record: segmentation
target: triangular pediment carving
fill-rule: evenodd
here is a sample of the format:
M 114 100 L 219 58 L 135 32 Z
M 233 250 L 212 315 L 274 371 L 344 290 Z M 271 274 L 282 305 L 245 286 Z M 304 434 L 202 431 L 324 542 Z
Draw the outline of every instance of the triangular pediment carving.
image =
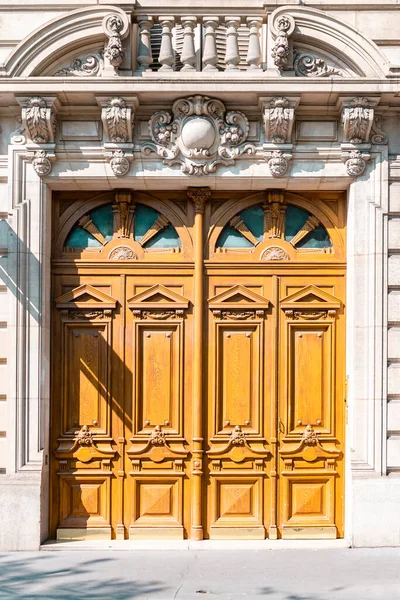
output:
M 148 310 L 155 309 L 184 310 L 188 308 L 189 304 L 189 300 L 176 292 L 160 284 L 156 284 L 148 289 L 137 294 L 128 300 L 128 305 L 131 310 Z
M 301 310 L 314 310 L 316 307 L 328 310 L 338 310 L 341 308 L 342 304 L 339 299 L 314 285 L 308 285 L 302 289 L 287 296 L 281 300 L 280 307 L 285 310 L 292 310 L 296 309 Z
M 264 310 L 268 309 L 270 303 L 268 299 L 261 295 L 249 289 L 242 285 L 238 284 L 212 297 L 208 300 L 210 309 L 242 309 L 247 305 L 248 308 Z
M 84 284 L 58 297 L 55 301 L 57 308 L 62 309 L 71 309 L 75 308 L 80 309 L 84 309 L 88 308 L 93 309 L 102 309 L 107 310 L 116 308 L 117 301 L 111 296 L 103 292 L 88 284 Z

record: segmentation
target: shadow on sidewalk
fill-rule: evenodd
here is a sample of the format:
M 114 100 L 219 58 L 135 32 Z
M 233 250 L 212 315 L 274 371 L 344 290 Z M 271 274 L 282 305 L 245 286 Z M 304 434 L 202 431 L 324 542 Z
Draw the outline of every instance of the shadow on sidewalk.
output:
M 56 569 L 48 569 L 46 565 L 50 557 L 46 556 L 26 556 L 22 559 L 15 560 L 12 555 L 0 556 L 0 600 L 53 600 L 57 599 L 68 600 L 107 600 L 111 598 L 115 600 L 128 600 L 138 597 L 149 597 L 166 589 L 161 583 L 155 580 L 144 583 L 113 577 L 100 581 L 96 580 L 96 574 L 91 568 L 103 561 L 102 571 L 106 571 L 112 566 L 113 558 L 105 558 L 94 560 L 86 560 L 77 565 Z

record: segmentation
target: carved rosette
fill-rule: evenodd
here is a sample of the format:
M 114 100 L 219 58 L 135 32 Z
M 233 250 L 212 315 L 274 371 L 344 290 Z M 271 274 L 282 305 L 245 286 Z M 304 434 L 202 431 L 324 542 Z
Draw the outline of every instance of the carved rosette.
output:
M 56 130 L 56 124 L 55 115 L 53 111 L 52 106 L 48 106 L 45 99 L 37 96 L 28 99 L 23 105 L 22 112 L 22 120 L 29 139 L 36 144 L 43 144 L 54 143 Z
M 43 149 L 35 152 L 32 160 L 32 164 L 35 171 L 39 177 L 43 177 L 47 176 L 51 172 L 52 166 L 51 162 L 48 157 L 47 153 Z
M 260 260 L 273 261 L 290 260 L 289 254 L 281 247 L 277 246 L 272 246 L 265 249 L 260 256 Z
M 130 166 L 129 160 L 126 157 L 125 153 L 120 149 L 113 151 L 110 161 L 110 165 L 113 172 L 117 177 L 124 176 L 128 173 Z
M 110 251 L 108 258 L 110 260 L 135 260 L 138 258 L 136 254 L 130 247 L 126 246 L 119 246 Z
M 270 156 L 268 162 L 269 169 L 273 177 L 281 177 L 285 175 L 288 169 L 289 164 L 289 160 L 292 154 L 286 153 L 280 150 L 275 150 L 270 153 Z
M 176 164 L 180 165 L 183 173 L 200 176 L 215 172 L 218 165 L 227 166 L 233 164 L 236 159 L 244 154 L 255 154 L 255 146 L 246 142 L 249 130 L 248 118 L 241 111 L 230 111 L 226 113 L 224 104 L 219 100 L 199 95 L 189 97 L 177 100 L 172 107 L 172 113 L 165 111 L 157 111 L 151 118 L 149 122 L 149 129 L 152 142 L 142 144 L 142 151 L 146 156 L 155 153 L 162 158 L 165 164 L 172 166 Z
M 295 28 L 295 21 L 290 15 L 280 15 L 277 19 L 272 21 L 272 25 L 271 27 L 274 38 L 274 43 L 271 54 L 274 64 L 278 69 L 281 72 L 291 67 L 290 62 L 292 51 L 290 46 L 289 39 Z
M 356 177 L 360 176 L 365 170 L 366 166 L 366 161 L 368 161 L 370 157 L 369 153 L 363 153 L 357 149 L 349 152 L 342 153 L 342 160 L 344 160 L 347 173 L 349 176 Z

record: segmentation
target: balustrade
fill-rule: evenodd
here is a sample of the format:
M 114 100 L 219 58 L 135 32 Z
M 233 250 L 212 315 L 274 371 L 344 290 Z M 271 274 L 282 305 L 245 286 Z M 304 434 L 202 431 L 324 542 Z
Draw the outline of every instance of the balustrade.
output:
M 193 72 L 198 71 L 225 71 L 233 73 L 245 70 L 256 70 L 262 68 L 263 58 L 262 49 L 265 45 L 265 40 L 261 38 L 263 31 L 263 16 L 246 17 L 239 15 L 226 16 L 206 15 L 199 17 L 195 15 L 180 16 L 164 15 L 159 17 L 137 16 L 138 43 L 137 48 L 137 73 L 148 71 L 170 72 L 175 71 Z

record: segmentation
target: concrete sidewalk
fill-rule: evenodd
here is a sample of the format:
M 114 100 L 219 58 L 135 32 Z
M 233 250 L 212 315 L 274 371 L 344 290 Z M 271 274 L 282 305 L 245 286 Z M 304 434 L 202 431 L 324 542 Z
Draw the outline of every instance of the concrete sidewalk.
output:
M 305 548 L 291 549 L 204 549 L 197 550 L 147 550 L 115 551 L 93 550 L 0 554 L 0 599 L 29 600 L 190 600 L 213 599 L 234 600 L 263 598 L 267 600 L 400 600 L 400 549 L 357 549 L 335 548 L 313 550 Z

